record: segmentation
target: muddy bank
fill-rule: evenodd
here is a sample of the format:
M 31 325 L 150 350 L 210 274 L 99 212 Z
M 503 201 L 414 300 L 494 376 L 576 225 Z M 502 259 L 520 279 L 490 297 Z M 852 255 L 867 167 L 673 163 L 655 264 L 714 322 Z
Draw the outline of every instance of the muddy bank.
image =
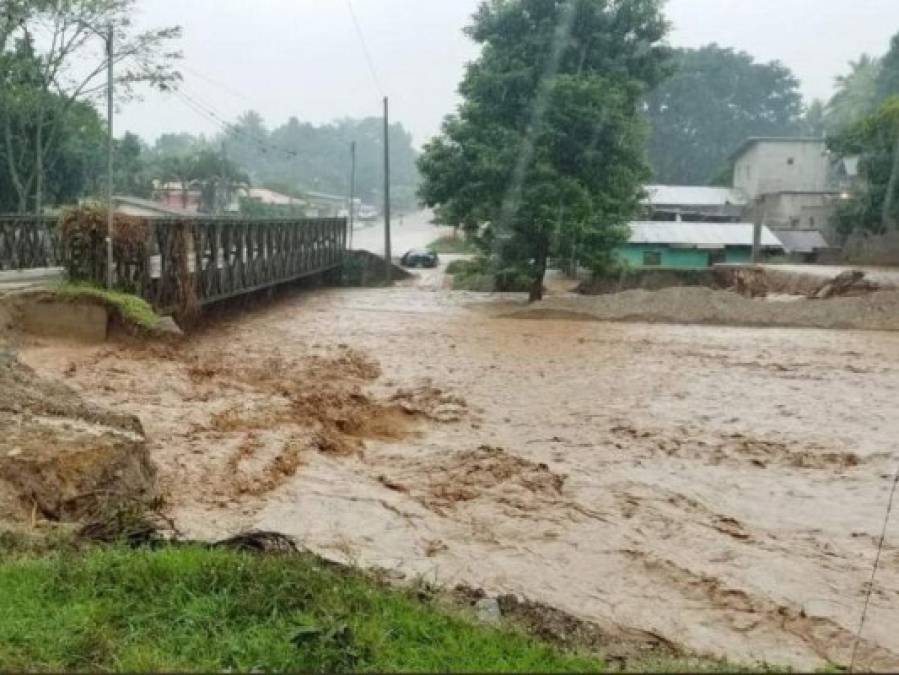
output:
M 407 288 L 377 290 L 327 290 L 287 299 L 201 333 L 177 348 L 91 347 L 43 342 L 26 345 L 22 357 L 43 375 L 64 380 L 92 403 L 140 415 L 176 525 L 188 537 L 218 539 L 252 528 L 288 533 L 316 554 L 453 588 L 460 583 L 495 598 L 511 595 L 548 607 L 600 628 L 604 635 L 633 635 L 641 644 L 750 662 L 764 661 L 807 669 L 848 662 L 876 551 L 899 433 L 893 410 L 899 386 L 899 334 L 883 332 L 764 330 L 702 326 L 495 319 L 527 307 L 513 299 Z M 899 549 L 892 537 L 885 549 L 860 653 L 865 668 L 899 668 Z
M 607 296 L 551 297 L 538 304 L 504 314 L 505 319 L 566 319 L 594 321 L 612 321 L 762 327 L 787 327 L 899 331 L 899 291 L 880 291 L 860 297 L 833 298 L 826 300 L 797 299 L 780 301 L 764 299 L 749 299 L 734 292 L 696 287 L 662 289 L 658 291 L 633 290 Z
M 30 369 L 20 364 L 10 353 L 0 351 L 0 501 L 5 521 L 32 521 L 36 518 L 66 522 L 89 518 L 123 503 L 147 504 L 156 496 L 156 470 L 147 452 L 142 427 L 136 416 L 111 412 L 86 404 L 74 391 L 59 383 L 40 378 Z

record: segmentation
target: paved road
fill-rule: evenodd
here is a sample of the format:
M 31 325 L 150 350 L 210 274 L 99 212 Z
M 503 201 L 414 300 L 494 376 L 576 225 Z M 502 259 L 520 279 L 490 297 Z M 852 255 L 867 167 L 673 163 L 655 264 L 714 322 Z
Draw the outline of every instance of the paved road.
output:
M 52 282 L 63 278 L 63 268 L 40 268 L 38 269 L 22 270 L 0 271 L 0 293 L 16 291 L 45 285 Z
M 451 233 L 450 228 L 439 227 L 430 223 L 433 216 L 432 211 L 427 210 L 393 218 L 391 227 L 392 249 L 393 258 L 398 258 L 409 249 L 416 248 L 424 248 L 440 236 Z M 352 248 L 364 250 L 380 255 L 384 254 L 384 228 L 383 219 L 369 225 L 357 224 L 353 236 L 353 243 Z

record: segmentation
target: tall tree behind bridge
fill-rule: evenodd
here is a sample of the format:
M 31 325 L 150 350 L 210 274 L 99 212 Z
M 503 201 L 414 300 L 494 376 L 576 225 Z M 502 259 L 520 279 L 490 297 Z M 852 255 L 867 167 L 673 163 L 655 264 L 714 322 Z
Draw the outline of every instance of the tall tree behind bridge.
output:
M 12 115 L 4 116 L 3 141 L 9 182 L 17 192 L 19 209 L 41 210 L 46 197 L 45 178 L 53 169 L 54 150 L 65 141 L 64 134 L 69 114 L 79 104 L 89 104 L 104 94 L 109 57 L 105 42 L 106 28 L 111 25 L 117 34 L 111 58 L 117 69 L 116 83 L 121 97 L 128 97 L 137 83 L 146 83 L 164 90 L 180 78 L 172 65 L 181 56 L 170 48 L 171 41 L 179 36 L 181 29 L 171 28 L 134 32 L 130 24 L 137 0 L 5 0 L 0 25 L 0 54 L 5 82 L 0 87 L 0 109 L 24 106 L 28 111 L 17 126 Z M 32 148 L 27 157 L 20 151 L 25 142 Z
M 448 224 L 475 227 L 489 223 L 484 235 L 498 263 L 528 275 L 532 300 L 541 299 L 548 257 L 578 245 L 582 259 L 597 267 L 608 261 L 612 248 L 627 236 L 626 224 L 637 208 L 642 182 L 650 175 L 644 160 L 644 126 L 636 107 L 642 96 L 664 77 L 668 49 L 661 44 L 667 29 L 658 0 L 493 0 L 482 3 L 466 33 L 482 46 L 480 58 L 469 65 L 459 90 L 464 100 L 457 114 L 446 118 L 441 134 L 427 145 L 419 165 L 423 175 L 422 199 L 438 209 Z
M 646 102 L 646 113 L 653 129 L 649 147 L 656 183 L 705 185 L 728 176 L 728 155 L 749 137 L 793 135 L 800 132 L 803 107 L 798 81 L 788 68 L 777 62 L 764 64 L 755 62 L 749 54 L 712 44 L 699 49 L 682 49 L 677 52 L 675 73 L 651 93 Z

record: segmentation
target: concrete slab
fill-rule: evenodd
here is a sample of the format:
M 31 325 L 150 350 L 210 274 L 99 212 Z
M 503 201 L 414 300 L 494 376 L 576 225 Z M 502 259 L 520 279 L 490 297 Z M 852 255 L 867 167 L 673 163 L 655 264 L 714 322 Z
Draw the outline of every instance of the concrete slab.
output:
M 104 342 L 107 337 L 109 316 L 106 308 L 96 304 L 52 301 L 29 300 L 22 303 L 20 307 L 22 327 L 26 332 L 36 335 L 48 337 L 56 337 L 88 342 Z

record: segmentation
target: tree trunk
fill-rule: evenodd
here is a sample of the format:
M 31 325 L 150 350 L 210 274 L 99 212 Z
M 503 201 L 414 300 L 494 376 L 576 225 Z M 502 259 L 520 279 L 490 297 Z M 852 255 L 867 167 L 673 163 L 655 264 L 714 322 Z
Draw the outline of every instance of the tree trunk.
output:
M 897 135 L 897 141 L 894 148 L 893 165 L 884 201 L 882 215 L 882 226 L 885 231 L 890 231 L 895 229 L 896 221 L 893 215 L 893 208 L 897 186 L 899 183 L 899 135 Z
M 43 122 L 44 114 L 43 105 L 41 105 L 37 120 L 36 139 L 35 187 L 35 212 L 38 217 L 42 214 L 43 204 L 44 151 L 43 132 Z
M 530 303 L 541 301 L 544 295 L 544 283 L 547 264 L 548 252 L 548 241 L 540 242 L 535 263 L 535 272 L 530 291 L 529 300 Z
M 28 194 L 28 189 L 22 182 L 14 156 L 11 123 L 8 115 L 4 115 L 4 139 L 6 147 L 6 154 L 10 178 L 16 192 L 18 199 L 18 210 L 19 214 L 24 214 L 27 212 Z

